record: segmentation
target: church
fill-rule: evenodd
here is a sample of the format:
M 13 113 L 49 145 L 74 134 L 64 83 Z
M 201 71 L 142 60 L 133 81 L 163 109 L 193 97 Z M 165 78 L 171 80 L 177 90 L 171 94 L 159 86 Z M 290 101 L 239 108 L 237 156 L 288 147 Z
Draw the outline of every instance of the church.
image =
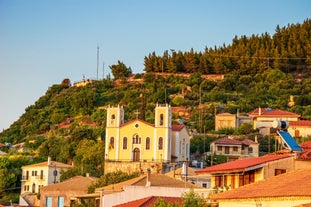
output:
M 105 173 L 120 170 L 130 172 L 140 171 L 145 172 L 149 168 L 160 173 L 164 173 L 171 170 L 177 165 L 179 166 L 184 162 L 189 161 L 190 155 L 190 136 L 186 127 L 187 126 L 181 124 L 177 125 L 172 125 L 172 110 L 169 104 L 161 105 L 157 104 L 155 108 L 155 120 L 154 124 L 138 119 L 131 120 L 127 122 L 124 122 L 124 109 L 122 106 L 112 107 L 108 106 L 107 111 L 106 133 L 105 142 Z

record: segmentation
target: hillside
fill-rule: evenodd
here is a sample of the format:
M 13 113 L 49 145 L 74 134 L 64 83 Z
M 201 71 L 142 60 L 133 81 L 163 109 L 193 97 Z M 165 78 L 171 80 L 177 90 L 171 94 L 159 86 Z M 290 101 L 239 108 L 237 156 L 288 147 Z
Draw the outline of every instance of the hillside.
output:
M 127 120 L 135 117 L 134 110 L 140 110 L 139 118 L 149 121 L 153 120 L 152 114 L 155 103 L 169 103 L 173 106 L 184 106 L 192 112 L 187 122 L 192 123 L 191 128 L 199 128 L 197 121 L 199 115 L 196 110 L 199 104 L 204 104 L 204 120 L 208 130 L 213 130 L 213 118 L 215 110 L 235 113 L 238 109 L 242 112 L 247 112 L 259 106 L 263 107 L 278 108 L 301 114 L 305 118 L 311 118 L 311 81 L 310 77 L 311 65 L 311 20 L 307 20 L 302 24 L 292 24 L 282 28 L 276 27 L 276 33 L 272 36 L 266 33 L 260 36 L 242 37 L 234 37 L 231 45 L 210 49 L 206 49 L 203 53 L 191 51 L 182 53 L 173 51 L 171 55 L 166 51 L 162 57 L 156 56 L 154 53 L 145 58 L 145 74 L 137 74 L 131 78 L 119 80 L 119 85 L 113 80 L 107 79 L 93 82 L 84 87 L 72 87 L 66 82 L 51 86 L 46 93 L 37 101 L 26 109 L 24 114 L 8 129 L 0 133 L 0 142 L 7 142 L 16 143 L 29 140 L 37 136 L 46 137 L 52 130 L 59 136 L 70 137 L 75 136 L 74 131 L 90 129 L 92 133 L 91 138 L 103 136 L 105 124 L 105 111 L 102 106 L 122 104 L 130 114 Z M 225 75 L 223 79 L 212 80 L 205 78 L 202 74 L 214 74 Z M 70 128 L 61 128 L 61 122 L 71 120 Z M 293 94 L 295 103 L 293 107 L 288 107 L 288 100 Z

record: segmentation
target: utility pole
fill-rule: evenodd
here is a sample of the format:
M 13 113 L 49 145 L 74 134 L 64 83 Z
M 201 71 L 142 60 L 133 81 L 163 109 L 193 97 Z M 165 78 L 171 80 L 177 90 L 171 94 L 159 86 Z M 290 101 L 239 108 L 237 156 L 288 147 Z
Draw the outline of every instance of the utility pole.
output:
M 98 81 L 98 76 L 99 62 L 99 45 L 97 45 L 97 79 Z

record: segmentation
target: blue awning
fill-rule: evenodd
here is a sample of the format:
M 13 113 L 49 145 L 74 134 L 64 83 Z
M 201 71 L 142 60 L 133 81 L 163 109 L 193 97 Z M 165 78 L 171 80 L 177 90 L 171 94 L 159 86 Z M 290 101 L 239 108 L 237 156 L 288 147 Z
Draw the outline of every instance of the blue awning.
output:
M 302 150 L 298 144 L 295 140 L 288 132 L 284 131 L 280 131 L 278 130 L 277 132 L 285 143 L 291 150 L 296 151 L 302 151 Z

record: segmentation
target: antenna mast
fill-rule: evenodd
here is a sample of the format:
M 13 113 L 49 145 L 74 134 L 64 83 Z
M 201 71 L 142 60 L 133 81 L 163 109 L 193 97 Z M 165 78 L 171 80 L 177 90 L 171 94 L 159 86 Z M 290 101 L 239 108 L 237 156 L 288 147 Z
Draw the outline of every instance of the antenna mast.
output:
M 97 45 L 97 81 L 98 79 L 98 75 L 99 61 L 99 45 Z

